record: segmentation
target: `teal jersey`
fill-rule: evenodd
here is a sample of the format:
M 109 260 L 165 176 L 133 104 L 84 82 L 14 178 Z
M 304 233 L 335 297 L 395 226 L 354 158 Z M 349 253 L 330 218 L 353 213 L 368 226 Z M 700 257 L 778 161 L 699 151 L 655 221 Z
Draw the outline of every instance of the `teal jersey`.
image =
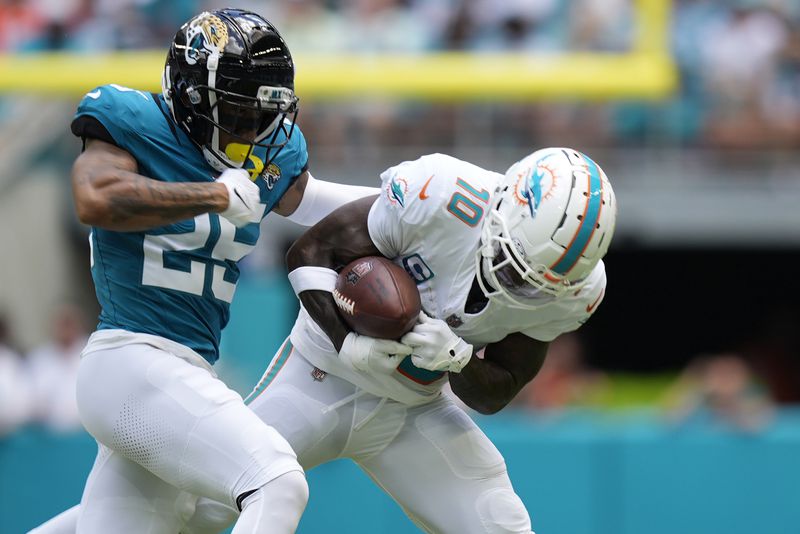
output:
M 237 263 L 252 250 L 259 236 L 259 223 L 239 228 L 212 212 L 187 220 L 140 232 L 120 232 L 93 227 L 90 234 L 92 275 L 98 300 L 101 306 L 98 329 L 119 329 L 162 336 L 191 348 L 212 364 L 217 360 L 221 331 L 229 320 L 229 308 L 240 272 Z M 113 85 L 100 86 L 87 94 L 79 104 L 73 127 L 83 118 L 90 117 L 100 122 L 117 146 L 131 154 L 137 161 L 140 174 L 163 182 L 212 182 L 218 174 L 206 161 L 201 151 L 175 123 L 162 96 Z M 256 181 L 260 189 L 265 215 L 271 211 L 297 177 L 307 168 L 308 156 L 306 143 L 300 128 L 295 126 L 290 139 Z M 251 154 L 246 169 L 262 169 L 266 150 L 262 148 Z

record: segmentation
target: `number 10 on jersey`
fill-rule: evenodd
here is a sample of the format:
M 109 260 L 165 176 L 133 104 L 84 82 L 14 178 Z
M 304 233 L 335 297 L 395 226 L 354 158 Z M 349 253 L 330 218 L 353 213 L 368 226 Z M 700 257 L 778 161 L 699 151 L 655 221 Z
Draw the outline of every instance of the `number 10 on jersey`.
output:
M 485 188 L 479 191 L 461 178 L 457 178 L 456 185 L 461 189 L 454 192 L 448 204 L 447 209 L 450 213 L 463 222 L 472 227 L 476 226 L 482 218 L 484 214 L 484 207 L 489 204 L 490 194 Z

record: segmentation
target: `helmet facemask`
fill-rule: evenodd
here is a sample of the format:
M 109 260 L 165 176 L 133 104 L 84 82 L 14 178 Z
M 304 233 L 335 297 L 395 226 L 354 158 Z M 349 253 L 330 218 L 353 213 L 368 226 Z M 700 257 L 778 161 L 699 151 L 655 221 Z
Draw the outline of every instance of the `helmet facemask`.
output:
M 524 309 L 537 309 L 575 286 L 568 281 L 560 279 L 545 266 L 540 265 L 535 268 L 527 264 L 521 257 L 518 249 L 508 229 L 508 225 L 496 209 L 492 209 L 483 227 L 481 238 L 482 244 L 477 253 L 476 263 L 480 273 L 478 277 L 479 284 L 485 296 L 504 305 Z
M 264 166 L 267 166 L 287 143 L 294 129 L 298 109 L 297 104 L 298 100 L 291 89 L 285 87 L 259 86 L 255 97 L 204 86 L 196 86 L 189 90 L 190 104 L 196 118 L 205 122 L 210 126 L 210 137 L 203 147 L 203 151 L 209 164 L 221 171 L 227 168 L 240 168 L 245 165 L 256 147 L 265 148 L 266 154 Z M 200 106 L 195 106 L 191 99 L 202 102 L 201 92 L 206 93 L 209 104 L 206 113 L 202 112 Z

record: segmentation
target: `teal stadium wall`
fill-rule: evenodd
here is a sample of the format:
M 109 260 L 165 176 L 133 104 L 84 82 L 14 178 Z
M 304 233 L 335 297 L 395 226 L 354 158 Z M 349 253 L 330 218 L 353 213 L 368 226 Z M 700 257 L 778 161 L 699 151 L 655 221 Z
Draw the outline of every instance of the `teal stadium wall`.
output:
M 514 485 L 531 512 L 537 534 L 800 534 L 800 410 L 780 412 L 768 430 L 755 434 L 737 432 L 696 421 L 677 427 L 666 424 L 653 412 L 606 413 L 574 410 L 554 416 L 512 412 L 476 419 L 505 456 Z M 0 440 L 0 534 L 19 534 L 78 501 L 95 453 L 95 444 L 87 434 L 56 435 L 30 427 Z M 300 528 L 299 533 L 396 534 L 417 532 L 398 507 L 349 461 L 337 461 L 308 472 L 312 496 Z M 257 379 L 293 321 L 294 298 L 280 277 L 243 282 L 238 290 L 237 301 L 223 347 L 226 357 L 241 356 L 247 363 L 232 370 L 242 392 Z

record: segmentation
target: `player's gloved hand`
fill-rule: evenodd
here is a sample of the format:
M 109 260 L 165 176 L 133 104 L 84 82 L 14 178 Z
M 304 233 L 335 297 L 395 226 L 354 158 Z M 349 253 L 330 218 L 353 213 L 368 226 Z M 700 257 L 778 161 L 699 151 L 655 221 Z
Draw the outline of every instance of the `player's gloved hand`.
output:
M 397 341 L 368 337 L 351 332 L 346 337 L 339 352 L 339 357 L 347 365 L 360 371 L 374 373 L 391 374 L 407 355 L 412 353 L 412 348 Z
M 419 317 L 419 321 L 412 330 L 401 338 L 401 342 L 413 348 L 412 362 L 416 367 L 433 371 L 439 371 L 460 372 L 467 364 L 472 356 L 473 347 L 453 332 L 444 320 L 429 317 L 422 311 Z
M 221 212 L 221 216 L 227 219 L 237 227 L 241 227 L 251 223 L 257 223 L 261 221 L 265 207 L 260 200 L 259 188 L 250 178 L 249 173 L 243 169 L 227 169 L 215 180 L 225 186 L 228 192 L 229 203 L 227 209 Z

